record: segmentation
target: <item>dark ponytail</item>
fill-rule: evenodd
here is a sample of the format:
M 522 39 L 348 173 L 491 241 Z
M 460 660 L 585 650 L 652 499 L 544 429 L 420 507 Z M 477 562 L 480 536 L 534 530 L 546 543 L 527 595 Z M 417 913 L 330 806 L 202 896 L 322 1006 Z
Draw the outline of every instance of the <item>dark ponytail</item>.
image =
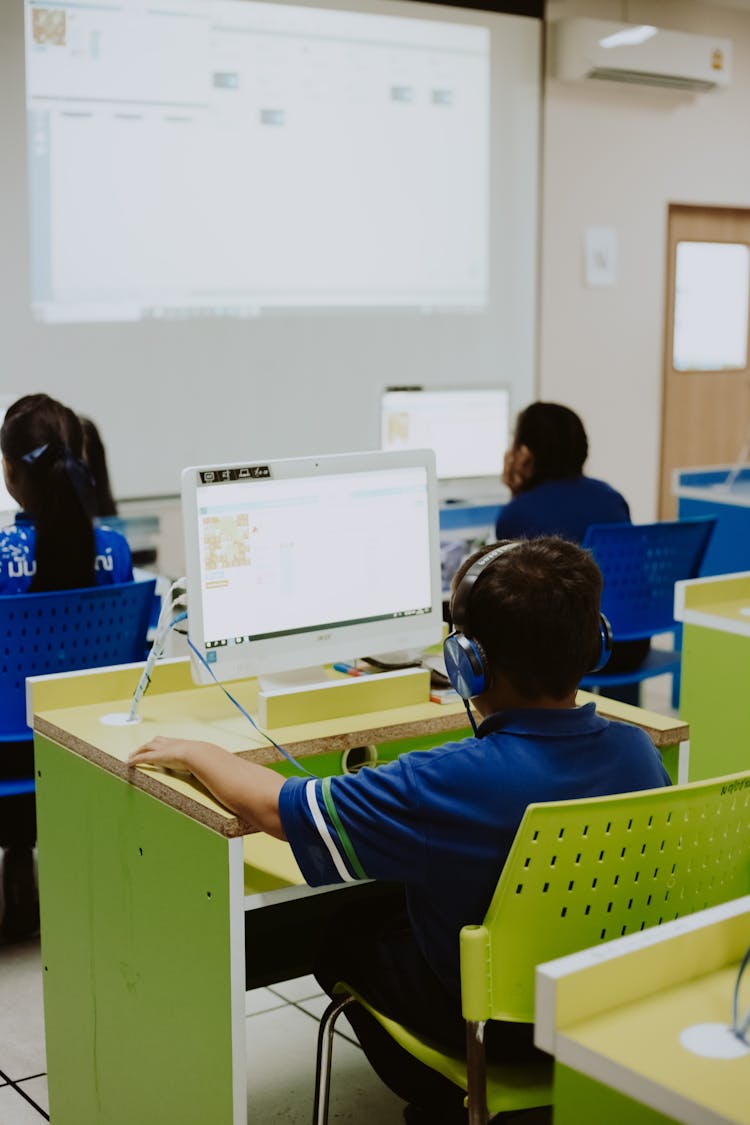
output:
M 12 471 L 22 505 L 34 521 L 36 532 L 36 569 L 29 590 L 36 592 L 87 587 L 95 585 L 95 543 L 92 519 L 94 496 L 90 474 L 82 461 L 83 437 L 80 421 L 74 412 L 45 394 L 35 394 L 22 397 L 8 409 L 0 433 L 0 448 Z
M 101 437 L 95 424 L 91 419 L 81 416 L 80 421 L 82 426 L 84 442 L 83 448 L 84 460 L 90 471 L 93 478 L 95 492 L 96 506 L 95 515 L 99 517 L 116 516 L 117 508 L 113 495 L 110 482 L 105 451 Z

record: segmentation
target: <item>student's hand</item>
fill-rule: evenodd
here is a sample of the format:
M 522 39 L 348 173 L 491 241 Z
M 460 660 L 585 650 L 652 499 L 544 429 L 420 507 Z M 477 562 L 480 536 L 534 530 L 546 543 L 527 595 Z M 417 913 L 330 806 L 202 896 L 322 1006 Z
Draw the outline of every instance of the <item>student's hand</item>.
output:
M 185 772 L 195 772 L 196 766 L 207 750 L 214 750 L 213 744 L 196 741 L 157 736 L 128 756 L 128 765 L 156 765 Z
M 505 453 L 502 479 L 503 483 L 507 486 L 513 495 L 516 495 L 520 490 L 523 483 L 523 478 L 519 470 L 518 464 L 517 451 L 515 448 L 510 448 Z
M 281 775 L 257 763 L 246 760 L 212 743 L 157 736 L 129 756 L 129 765 L 155 765 L 191 773 L 225 806 L 251 825 L 280 839 L 286 839 L 279 813 L 279 794 L 285 780 Z
M 509 489 L 514 496 L 521 492 L 533 475 L 534 467 L 534 456 L 526 445 L 512 447 L 505 452 L 502 481 Z

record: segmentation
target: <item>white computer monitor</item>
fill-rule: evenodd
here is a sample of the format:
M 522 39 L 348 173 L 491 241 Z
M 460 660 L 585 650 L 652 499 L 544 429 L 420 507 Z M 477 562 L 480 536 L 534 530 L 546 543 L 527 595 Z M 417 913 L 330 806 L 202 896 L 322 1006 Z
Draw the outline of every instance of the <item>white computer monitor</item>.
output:
M 396 387 L 385 389 L 381 401 L 381 447 L 386 450 L 429 448 L 435 452 L 437 477 L 441 481 L 465 481 L 469 478 L 489 478 L 495 488 L 502 472 L 503 460 L 509 439 L 510 423 L 510 393 L 506 387 L 479 387 L 444 388 Z
M 420 649 L 441 639 L 442 623 L 436 484 L 433 453 L 423 450 L 398 453 L 374 452 L 186 468 L 182 475 L 190 638 L 220 681 L 281 672 L 397 650 Z M 211 681 L 209 671 L 193 656 L 193 677 L 199 682 Z

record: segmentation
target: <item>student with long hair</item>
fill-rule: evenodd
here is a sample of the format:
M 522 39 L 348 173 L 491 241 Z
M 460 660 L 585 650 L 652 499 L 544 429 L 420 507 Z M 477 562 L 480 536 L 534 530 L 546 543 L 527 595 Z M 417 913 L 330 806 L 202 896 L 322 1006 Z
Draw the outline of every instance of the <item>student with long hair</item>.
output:
M 14 524 L 0 530 L 0 596 L 80 588 L 133 580 L 129 544 L 116 530 L 94 526 L 95 498 L 92 476 L 83 461 L 83 431 L 76 413 L 45 394 L 22 396 L 7 411 L 0 432 L 0 445 L 6 487 L 20 506 Z M 0 929 L 0 941 L 15 941 L 31 935 L 38 929 L 39 916 L 33 869 L 33 848 L 37 833 L 33 793 L 4 798 L 0 832 L 0 846 L 3 850 L 3 914 Z M 33 747 L 29 741 L 4 744 L 1 766 L 4 776 L 28 777 L 33 771 Z
M 11 526 L 0 531 L 0 595 L 79 588 L 131 581 L 133 576 L 129 546 L 123 536 L 110 528 L 94 526 L 92 518 L 96 512 L 96 498 L 92 475 L 83 460 L 83 430 L 78 416 L 70 409 L 43 393 L 24 396 L 8 408 L 0 432 L 0 446 L 7 489 L 22 508 Z

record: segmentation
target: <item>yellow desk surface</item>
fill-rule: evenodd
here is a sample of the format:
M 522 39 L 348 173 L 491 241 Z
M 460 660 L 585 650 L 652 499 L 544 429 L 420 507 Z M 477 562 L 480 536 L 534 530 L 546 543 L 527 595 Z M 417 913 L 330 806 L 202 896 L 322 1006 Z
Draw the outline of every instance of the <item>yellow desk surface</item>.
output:
M 196 687 L 190 678 L 189 661 L 177 660 L 156 667 L 150 688 L 139 709 L 142 721 L 136 725 L 112 726 L 101 721 L 108 715 L 127 713 L 142 665 L 40 678 L 32 683 L 35 730 L 141 788 L 227 836 L 244 835 L 253 830 L 220 805 L 194 779 L 152 767 L 128 767 L 127 758 L 133 750 L 157 735 L 212 741 L 245 758 L 262 763 L 279 762 L 280 755 L 231 704 L 217 685 Z M 344 750 L 350 747 L 465 729 L 467 724 L 464 705 L 427 703 L 271 730 L 271 736 L 297 758 L 323 752 Z M 582 692 L 578 703 L 594 701 L 602 714 L 642 726 L 657 747 L 673 746 L 689 737 L 685 723 Z M 250 680 L 227 685 L 251 715 L 257 710 L 257 680 Z
M 676 583 L 675 618 L 687 624 L 693 624 L 750 637 L 750 572 L 733 575 L 717 576 Z
M 661 1092 L 658 1109 L 683 1121 L 685 1104 L 697 1108 L 703 1120 L 735 1122 L 739 1125 L 750 1125 L 750 1053 L 735 1059 L 700 1058 L 681 1045 L 680 1035 L 684 1029 L 702 1023 L 728 1023 L 731 1012 L 731 1001 L 738 965 L 733 963 L 696 980 L 691 980 L 568 1027 L 559 1036 L 558 1057 L 592 1077 L 613 1084 L 613 1075 L 618 1075 L 629 1096 L 653 1106 L 655 1093 Z

